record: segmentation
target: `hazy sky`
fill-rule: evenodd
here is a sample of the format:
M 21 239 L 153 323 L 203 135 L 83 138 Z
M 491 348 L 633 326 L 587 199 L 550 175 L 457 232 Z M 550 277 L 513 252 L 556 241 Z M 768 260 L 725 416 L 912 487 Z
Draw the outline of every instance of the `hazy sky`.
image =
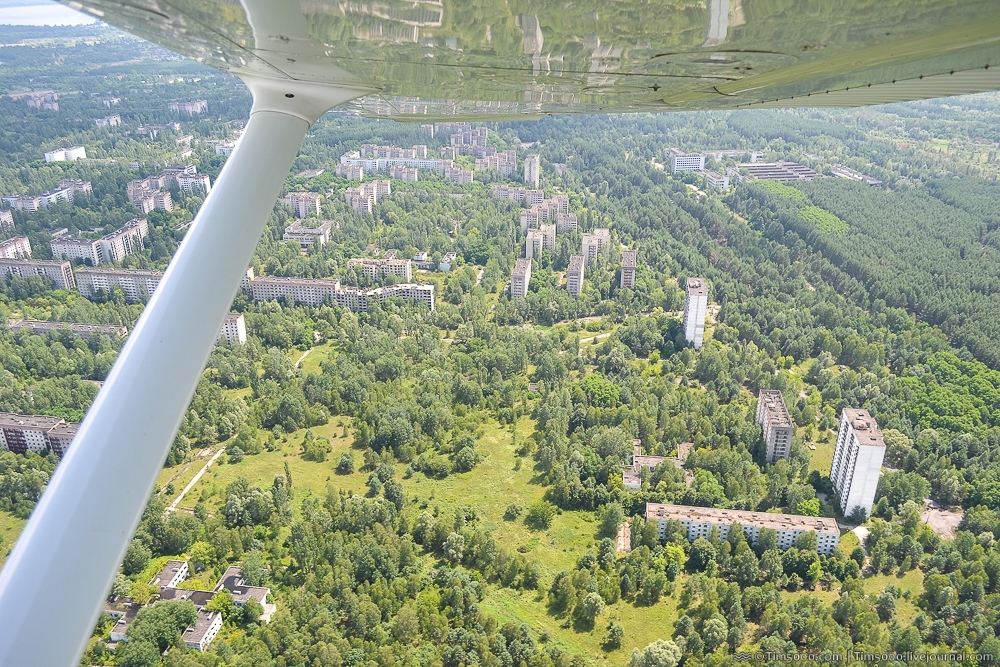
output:
M 0 25 L 39 26 L 47 25 L 51 26 L 80 25 L 93 23 L 97 20 L 90 15 L 78 12 L 65 6 L 49 0 L 0 0 Z

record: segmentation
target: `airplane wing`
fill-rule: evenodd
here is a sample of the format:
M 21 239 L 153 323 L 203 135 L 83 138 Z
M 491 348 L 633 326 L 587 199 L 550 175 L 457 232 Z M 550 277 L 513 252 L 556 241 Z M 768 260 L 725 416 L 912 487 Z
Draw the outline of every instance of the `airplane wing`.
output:
M 990 0 L 855 0 L 836 2 L 792 0 L 620 0 L 608 3 L 589 0 L 353 0 L 254 0 L 241 4 L 233 0 L 88 0 L 66 2 L 125 30 L 211 66 L 235 73 L 338 85 L 368 85 L 374 92 L 347 105 L 369 116 L 422 119 L 441 117 L 498 118 L 539 114 L 753 108 L 775 106 L 857 106 L 1000 89 L 1000 12 Z
M 1000 15 L 994 0 L 341 0 L 64 0 L 65 4 L 205 64 L 238 75 L 249 87 L 255 101 L 245 132 L 171 262 L 6 563 L 0 577 L 0 665 L 76 665 L 155 482 L 264 225 L 305 132 L 326 110 L 341 104 L 370 116 L 410 120 L 524 118 L 545 114 L 759 108 L 777 106 L 854 106 L 1000 89 Z

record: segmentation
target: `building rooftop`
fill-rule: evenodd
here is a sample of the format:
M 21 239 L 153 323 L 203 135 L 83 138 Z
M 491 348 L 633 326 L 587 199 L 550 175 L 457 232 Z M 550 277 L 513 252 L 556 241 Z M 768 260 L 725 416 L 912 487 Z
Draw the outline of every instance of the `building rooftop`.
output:
M 186 566 L 186 562 L 178 560 L 168 560 L 158 574 L 154 576 L 150 583 L 153 586 L 165 586 L 171 581 L 182 568 Z
M 621 264 L 623 268 L 635 268 L 637 261 L 637 253 L 634 251 L 623 251 Z
M 759 401 L 763 402 L 767 409 L 767 417 L 770 424 L 775 427 L 791 427 L 792 423 L 783 398 L 781 391 L 775 390 L 760 390 Z
M 736 522 L 745 525 L 764 527 L 775 530 L 798 530 L 839 534 L 839 529 L 835 520 L 827 517 L 818 517 L 723 509 L 653 503 L 646 503 L 646 520 L 674 519 L 727 525 Z
M 200 643 L 204 638 L 211 628 L 219 612 L 209 612 L 199 609 L 197 618 L 195 624 L 184 630 L 182 638 L 185 643 Z
M 531 260 L 522 258 L 516 260 L 512 275 L 523 276 L 530 272 L 531 264 Z
M 574 272 L 578 272 L 583 270 L 584 264 L 584 259 L 583 255 L 571 255 L 569 259 L 568 271 Z
M 263 605 L 270 590 L 266 587 L 252 586 L 246 585 L 242 578 L 242 569 L 238 566 L 230 566 L 220 579 L 216 587 L 216 592 L 224 589 L 230 592 L 235 603 L 241 605 L 251 598 Z
M 215 591 L 206 591 L 190 589 L 172 588 L 162 588 L 159 593 L 159 600 L 185 601 L 189 601 L 200 608 L 205 606 L 215 596 Z
M 30 416 L 7 413 L 0 413 L 0 428 L 49 430 L 63 422 L 62 418 L 40 415 L 30 415 Z
M 876 421 L 866 409 L 844 408 L 843 413 L 844 417 L 848 420 L 854 430 L 855 436 L 859 444 L 868 446 L 885 447 L 883 435 Z
M 686 282 L 687 286 L 687 291 L 689 295 L 700 296 L 708 296 L 708 290 L 707 285 L 703 279 L 699 277 L 689 277 Z

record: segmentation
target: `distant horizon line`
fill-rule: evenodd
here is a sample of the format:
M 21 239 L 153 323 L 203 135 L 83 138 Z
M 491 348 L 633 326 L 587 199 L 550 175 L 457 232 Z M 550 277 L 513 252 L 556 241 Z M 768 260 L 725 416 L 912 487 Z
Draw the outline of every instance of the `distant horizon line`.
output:
M 0 26 L 19 27 L 47 27 L 51 28 L 90 25 L 97 23 L 97 18 L 57 3 L 43 0 L 27 0 L 25 4 L 10 4 L 6 2 L 0 5 Z

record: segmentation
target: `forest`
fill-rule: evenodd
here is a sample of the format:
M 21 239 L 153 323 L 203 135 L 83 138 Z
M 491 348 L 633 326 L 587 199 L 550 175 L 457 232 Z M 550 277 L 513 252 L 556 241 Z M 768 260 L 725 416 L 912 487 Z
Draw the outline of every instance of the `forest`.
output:
M 920 652 L 986 666 L 1000 653 L 1000 350 L 996 345 L 996 190 L 989 151 L 938 153 L 927 147 L 941 136 L 963 147 L 995 135 L 996 96 L 979 96 L 949 112 L 937 101 L 862 111 L 755 112 L 570 118 L 488 125 L 491 146 L 541 152 L 544 191 L 568 193 L 582 231 L 610 227 L 610 252 L 590 265 L 578 300 L 561 287 L 569 255 L 579 248 L 580 232 L 561 234 L 536 264 L 527 299 L 512 300 L 504 284 L 524 246 L 514 202 L 493 202 L 487 183 L 452 184 L 430 175 L 415 183 L 393 182 L 393 197 L 361 216 L 343 204 L 347 182 L 332 171 L 341 153 L 368 142 L 441 148 L 448 140 L 413 126 L 329 114 L 310 131 L 285 188 L 324 193 L 323 216 L 337 222 L 329 244 L 304 250 L 280 239 L 293 211 L 276 203 L 251 263 L 257 274 L 327 278 L 367 285 L 346 263 L 375 247 L 460 255 L 452 272 L 415 272 L 438 289 L 435 311 L 392 300 L 363 312 L 237 296 L 232 308 L 246 317 L 248 343 L 215 347 L 110 594 L 143 603 L 156 599 L 149 580 L 169 557 L 189 561 L 192 588 L 211 587 L 229 565 L 239 564 L 248 582 L 268 586 L 278 610 L 270 622 L 218 595 L 224 628 L 204 653 L 188 649 L 179 638 L 195 613 L 189 602 L 160 602 L 139 612 L 124 642 L 109 647 L 110 616 L 102 615 L 81 664 L 132 667 L 485 665 L 538 667 L 732 665 L 759 651 L 790 654 Z M 49 87 L 82 90 L 55 114 L 0 100 L 0 187 L 5 192 L 38 192 L 69 176 L 93 180 L 94 194 L 38 213 L 15 212 L 15 233 L 29 235 L 36 258 L 45 258 L 52 229 L 112 230 L 133 216 L 124 185 L 176 158 L 175 131 L 138 140 L 138 125 L 179 121 L 192 139 L 191 161 L 214 178 L 225 163 L 210 143 L 231 138 L 246 113 L 247 95 L 230 80 L 144 45 L 137 65 L 118 65 L 139 44 L 110 31 L 90 46 L 69 30 L 63 43 L 13 50 L 0 75 L 8 89 L 25 90 L 39 71 L 53 72 Z M 82 419 L 123 341 L 13 332 L 3 323 L 16 318 L 133 325 L 143 307 L 115 297 L 92 302 L 36 277 L 0 282 L 0 411 Z M 878 176 L 884 188 L 826 178 L 792 187 L 742 183 L 727 193 L 705 192 L 662 168 L 668 146 L 752 148 L 819 167 L 837 160 Z M 647 501 L 834 517 L 850 528 L 863 521 L 867 537 L 846 530 L 833 554 L 819 555 L 811 532 L 783 552 L 770 530 L 751 545 L 739 529 L 690 541 L 679 523 L 670 522 L 663 537 L 644 517 Z M 883 429 L 888 452 L 872 517 L 840 517 L 828 475 L 840 410 L 866 407 Z M 0 453 L 0 552 L 7 553 L 58 463 L 54 455 Z M 163 269 L 202 200 L 177 194 L 174 213 L 150 213 L 151 239 L 122 266 Z M 754 414 L 760 389 L 782 390 L 796 429 L 790 459 L 767 464 Z M 698 351 L 686 344 L 681 328 L 682 286 L 690 275 L 707 279 L 712 307 L 706 344 Z M 635 438 L 653 455 L 670 456 L 681 442 L 694 443 L 682 470 L 668 461 L 644 473 L 637 491 L 621 481 Z M 90 164 L 45 165 L 40 153 L 62 141 L 96 146 Z M 940 535 L 922 516 L 926 499 L 962 518 L 954 534 Z M 194 120 L 171 117 L 166 101 L 208 98 L 212 113 Z M 634 289 L 619 288 L 620 252 L 636 249 L 640 264 Z M 98 130 L 91 121 L 108 113 L 100 99 L 120 96 L 123 127 Z M 51 55 L 93 49 L 92 69 L 51 65 Z M 326 169 L 315 179 L 295 175 L 307 168 Z M 620 530 L 631 549 L 618 551 Z

